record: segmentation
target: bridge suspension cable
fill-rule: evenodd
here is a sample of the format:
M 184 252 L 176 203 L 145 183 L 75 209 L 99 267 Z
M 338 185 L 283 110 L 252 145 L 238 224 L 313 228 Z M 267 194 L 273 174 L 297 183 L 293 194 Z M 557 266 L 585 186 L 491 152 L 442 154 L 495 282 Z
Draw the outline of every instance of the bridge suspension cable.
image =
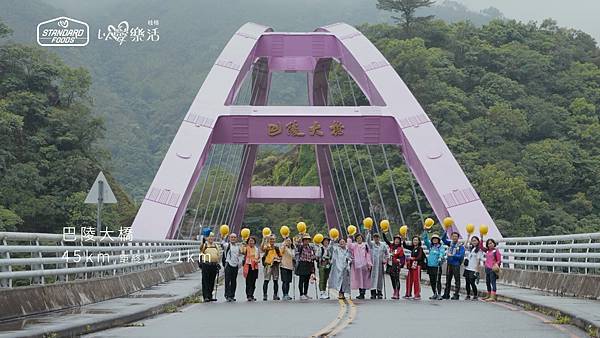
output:
M 325 156 L 327 167 L 332 181 L 332 185 L 334 192 L 334 199 L 333 199 L 335 212 L 339 230 L 343 235 L 345 228 L 344 230 L 344 225 L 345 221 L 341 203 L 338 194 L 342 195 L 341 194 L 341 185 L 339 179 L 337 175 L 337 171 L 335 171 L 336 180 L 334 178 L 334 170 L 331 165 L 330 158 L 335 167 L 335 163 L 330 145 L 327 145 L 327 148 Z M 322 100 L 322 104 L 328 106 L 330 105 L 330 93 L 328 85 L 328 97 L 326 97 L 322 87 L 320 87 L 320 91 Z M 336 181 L 339 186 L 340 190 L 339 193 L 336 185 Z M 337 213 L 339 209 L 339 218 Z M 347 219 L 350 220 L 349 214 Z M 336 202 L 337 204 L 337 208 L 335 208 Z M 342 222 L 340 222 L 340 217 L 341 219 Z
M 210 209 L 210 202 L 212 199 L 213 192 L 217 177 L 218 171 L 219 170 L 215 170 L 215 173 L 213 174 L 213 178 L 210 191 L 209 194 L 205 208 L 203 216 L 202 221 L 200 224 L 200 229 L 205 226 L 206 216 L 207 218 L 209 207 Z M 225 151 L 224 150 L 225 146 L 224 145 L 220 145 L 220 154 L 218 162 L 217 167 L 220 167 L 223 157 Z
M 338 228 L 342 234 L 343 232 L 343 225 L 344 221 L 343 218 L 343 214 L 341 210 L 341 205 L 338 197 L 336 185 L 333 179 L 333 175 L 329 159 L 331 153 L 328 147 L 324 155 L 328 172 L 331 179 L 333 191 L 333 196 L 330 196 L 332 200 L 336 219 Z M 342 221 L 340 224 L 340 217 L 338 217 L 338 210 L 340 211 L 340 216 L 342 217 Z
M 356 196 L 356 200 L 360 211 L 361 218 L 364 219 L 365 218 L 365 214 L 356 182 L 354 175 L 354 171 L 350 162 L 350 158 L 348 155 L 348 151 L 346 145 L 342 145 L 345 153 L 348 164 L 348 168 L 350 171 L 350 175 Z M 357 217 L 352 195 L 344 169 L 344 165 L 340 153 L 341 151 L 336 144 L 336 149 L 340 162 L 340 166 L 342 170 L 342 174 L 344 178 L 348 192 L 348 199 L 350 200 L 350 204 L 352 208 L 352 212 L 356 221 L 356 225 L 360 228 L 362 227 L 362 223 Z M 337 87 L 341 105 L 345 106 L 344 96 L 340 82 L 339 78 L 336 71 L 333 71 L 333 75 L 335 79 L 335 82 Z
M 229 158 L 233 152 L 235 154 L 236 150 L 231 148 L 235 145 L 229 145 L 228 158 L 223 168 L 222 167 L 221 177 L 222 179 L 221 184 L 222 185 L 224 181 L 223 193 L 221 197 L 221 201 L 219 203 L 219 194 L 221 191 L 221 186 L 218 190 L 216 200 L 218 204 L 218 211 L 215 219 L 215 223 L 217 226 L 219 222 L 219 218 L 221 214 L 223 203 L 227 194 L 227 189 L 229 178 L 230 178 L 229 171 L 232 165 L 231 165 L 233 161 L 230 161 Z M 215 211 L 217 208 L 215 206 Z M 212 216 L 211 219 L 212 222 Z
M 351 218 L 345 198 L 341 182 L 336 165 L 336 161 L 333 157 L 333 152 L 330 145 L 328 147 L 332 157 L 333 170 L 334 170 L 337 182 L 339 187 L 339 194 L 341 197 L 344 206 L 344 210 L 345 210 L 348 222 L 347 224 L 353 223 L 352 222 Z M 341 226 L 341 228 L 345 230 L 345 226 Z M 343 216 L 342 212 L 340 209 L 340 215 L 341 213 L 343 218 Z
M 190 239 L 193 235 L 193 231 L 195 226 L 199 211 L 199 209 L 209 176 L 211 167 L 213 162 L 215 151 L 215 147 L 211 147 L 211 148 L 207 156 L 206 163 L 202 170 L 201 175 L 204 175 L 203 180 L 196 207 L 194 211 L 194 215 L 192 223 L 190 226 L 190 230 L 188 236 Z M 178 237 L 181 237 L 183 227 L 181 224 L 178 230 Z
M 218 203 L 219 197 L 219 196 L 223 187 L 223 182 L 225 181 L 226 175 L 224 175 L 225 168 L 224 167 L 220 167 L 220 181 L 219 185 L 215 199 Z M 224 146 L 228 148 L 227 154 L 227 158 L 226 163 L 230 163 L 231 159 L 231 154 L 233 153 L 231 149 L 233 145 L 232 144 L 228 144 Z M 213 224 L 213 218 L 215 215 L 216 210 L 218 205 L 215 205 L 211 214 L 210 220 L 208 224 L 211 226 L 215 224 L 214 222 Z
M 357 197 L 357 201 L 360 211 L 362 219 L 366 218 L 364 210 L 362 203 L 360 192 L 357 185 L 354 173 L 348 152 L 347 145 L 343 145 L 343 147 L 348 165 L 355 193 Z M 340 84 L 339 77 L 336 71 L 333 71 L 340 99 L 342 106 L 345 106 L 344 95 Z M 362 222 L 357 221 L 357 226 L 362 229 Z M 356 101 L 353 93 L 354 102 L 356 106 Z M 349 197 L 352 201 L 352 197 L 349 192 Z M 345 173 L 343 172 L 343 173 L 345 177 Z M 339 148 L 338 153 L 339 155 Z M 368 189 L 367 192 L 368 195 Z
M 244 159 L 246 151 L 246 145 L 239 145 L 239 153 L 236 160 L 233 164 L 233 174 L 231 178 L 231 182 L 230 193 L 227 200 L 224 205 L 224 211 L 222 219 L 219 224 L 228 224 L 228 220 L 230 216 L 231 203 L 235 197 L 235 191 L 237 187 L 237 181 L 241 174 L 242 160 Z
M 233 216 L 233 212 L 237 205 L 237 200 L 239 192 L 241 185 L 241 175 L 243 174 L 249 150 L 249 148 L 247 145 L 243 145 L 243 152 L 240 160 L 239 167 L 239 173 L 235 184 L 235 188 L 233 192 L 233 195 L 229 204 L 227 214 L 225 221 L 226 224 L 230 224 Z M 235 229 L 231 229 L 232 233 Z
M 380 144 L 384 158 L 384 161 L 390 177 L 390 181 L 395 199 L 398 209 L 402 223 L 402 225 L 406 224 L 401 205 L 399 201 L 394 179 L 393 178 L 393 172 L 390 167 L 387 155 L 385 148 L 383 144 Z
M 345 224 L 351 224 L 352 220 L 350 215 L 344 194 L 344 189 L 343 189 L 341 181 L 334 156 L 334 153 L 331 145 L 328 145 L 328 150 L 331 155 L 331 164 L 333 164 L 333 169 L 339 189 L 337 192 L 341 198 L 344 206 L 344 210 L 346 213 L 348 223 Z M 327 87 L 328 97 L 324 99 L 324 104 L 329 105 L 334 105 L 333 99 L 334 101 L 333 91 L 328 80 L 327 83 Z M 343 218 L 343 212 L 340 204 L 340 214 L 342 217 L 342 222 L 346 222 Z M 346 229 L 344 225 L 340 225 L 343 232 L 346 232 Z M 336 195 L 336 199 L 340 200 Z
M 358 153 L 358 149 L 356 144 L 353 145 L 356 159 L 359 167 L 359 171 L 361 175 L 367 199 L 369 206 L 369 214 L 373 216 L 376 220 L 375 223 L 375 227 L 376 231 L 379 231 L 379 226 L 377 221 L 378 217 L 375 216 L 375 211 L 370 197 L 370 193 L 365 177 L 364 172 L 360 158 Z M 348 72 L 346 72 L 347 80 L 348 85 L 349 85 L 352 96 L 354 106 L 357 107 L 358 105 L 356 97 L 354 90 L 353 82 Z M 381 220 L 381 214 L 379 218 Z M 374 180 L 376 179 L 374 176 Z
M 223 196 L 219 205 L 219 211 L 217 215 L 216 222 L 217 227 L 222 224 L 222 219 L 224 218 L 227 204 L 225 200 L 229 200 L 231 196 L 231 192 L 234 180 L 233 178 L 236 172 L 235 168 L 241 154 L 241 150 L 242 150 L 241 146 L 237 145 L 231 145 L 235 148 L 234 151 L 234 155 L 229 167 L 229 171 L 226 171 L 227 174 L 226 179 L 227 181 Z
M 238 206 L 239 202 L 239 196 L 242 192 L 242 177 L 241 175 L 238 179 L 237 190 L 236 194 L 235 194 L 230 216 L 229 223 L 233 222 L 235 216 L 235 212 Z M 247 167 L 248 156 L 250 156 L 250 150 L 251 152 L 250 146 L 246 145 L 246 152 L 242 165 L 241 174 L 242 176 Z
M 375 227 L 376 231 L 379 231 L 379 226 L 377 220 L 382 218 L 376 216 L 370 196 L 370 192 L 368 187 L 359 155 L 357 146 L 355 143 L 353 146 L 355 155 L 359 168 L 360 175 L 361 175 L 367 199 L 369 206 L 369 214 L 373 216 L 375 219 Z
M 341 170 L 345 185 L 346 185 L 346 189 L 348 193 L 348 197 L 352 211 L 355 220 L 357 225 L 359 224 L 359 221 L 357 216 L 356 211 L 352 197 L 349 184 L 345 173 L 343 161 L 342 159 L 338 148 L 337 145 L 333 145 L 336 147 L 336 151 L 338 158 Z
M 360 194 L 355 178 L 351 162 L 349 156 L 348 152 L 347 147 L 346 145 L 342 145 L 345 153 L 349 168 L 355 191 L 357 196 L 357 200 L 361 214 L 363 220 L 365 217 L 365 213 L 363 208 Z M 362 223 L 360 223 L 359 225 L 360 227 Z
M 405 166 L 408 173 L 412 190 L 413 194 L 421 221 L 421 224 L 424 224 L 424 218 L 418 195 L 416 189 L 416 184 L 415 186 L 413 175 L 405 160 L 404 162 Z
M 373 176 L 373 179 L 380 199 L 382 210 L 383 216 L 384 214 L 385 219 L 390 219 L 385 203 L 381 189 L 381 188 L 377 179 L 377 173 L 375 168 L 373 159 L 371 151 L 369 145 L 366 145 L 366 148 L 371 168 Z M 388 229 L 391 235 L 391 231 L 392 233 L 391 227 Z
M 348 197 L 352 211 L 353 216 L 357 226 L 360 224 L 358 219 L 354 205 L 352 194 L 348 182 L 344 168 L 344 164 L 342 159 L 340 153 L 338 146 L 334 145 L 337 155 L 339 161 L 340 167 L 342 174 L 346 187 L 348 193 Z M 343 95 L 339 86 L 339 80 L 338 83 L 338 91 L 340 99 L 341 105 L 344 105 Z M 331 97 L 333 100 L 333 90 L 328 80 L 328 88 L 331 92 Z M 360 196 L 358 196 L 359 205 L 360 203 Z M 335 71 L 332 72 L 335 74 Z M 337 74 L 336 77 L 337 80 Z M 364 211 L 363 214 L 364 216 Z
M 370 150 L 369 145 L 365 145 L 368 155 L 371 166 L 373 177 L 374 182 L 379 195 L 382 209 L 379 216 L 380 219 L 385 218 L 389 218 L 381 190 L 379 184 L 377 180 L 377 175 L 372 157 Z M 360 159 L 358 155 L 358 148 L 355 144 L 354 147 L 360 171 L 365 189 L 365 191 L 369 205 L 370 211 L 376 219 L 375 210 L 372 203 L 370 198 L 370 194 Z M 346 72 L 346 75 L 350 89 L 354 106 L 358 106 L 357 97 L 353 84 L 353 82 L 348 72 Z M 342 92 L 337 73 L 334 73 L 340 94 L 342 94 Z M 378 229 L 378 222 L 375 222 L 376 226 L 376 229 Z

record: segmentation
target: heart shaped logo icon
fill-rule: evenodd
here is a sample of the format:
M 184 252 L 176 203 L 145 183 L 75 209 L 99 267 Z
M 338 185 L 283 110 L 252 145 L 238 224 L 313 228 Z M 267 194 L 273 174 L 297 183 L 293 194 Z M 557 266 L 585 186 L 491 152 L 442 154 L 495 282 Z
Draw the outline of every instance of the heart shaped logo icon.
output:
M 59 20 L 57 24 L 59 24 L 57 25 L 63 28 L 67 28 L 69 24 L 69 21 L 65 19 L 66 20 Z

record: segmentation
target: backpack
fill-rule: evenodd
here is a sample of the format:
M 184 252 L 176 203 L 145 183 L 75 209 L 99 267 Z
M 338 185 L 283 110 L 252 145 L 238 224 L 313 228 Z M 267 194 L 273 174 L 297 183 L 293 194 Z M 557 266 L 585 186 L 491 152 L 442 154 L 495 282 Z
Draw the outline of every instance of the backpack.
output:
M 427 269 L 427 262 L 426 255 L 422 248 L 419 248 L 420 251 L 421 249 L 421 257 L 418 262 L 422 269 Z
M 498 279 L 501 271 L 501 269 L 498 258 L 497 258 L 499 251 L 496 249 L 495 248 L 493 252 L 492 252 L 494 260 L 494 264 L 492 268 L 492 271 L 497 274 Z
M 266 257 L 268 253 L 268 252 L 262 256 L 261 261 L 263 266 L 266 266 Z M 274 248 L 278 257 L 281 257 L 281 254 L 278 247 L 276 246 L 274 246 Z
M 227 246 L 226 250 L 225 248 L 225 253 L 223 254 L 221 259 L 223 267 L 226 267 L 227 261 L 226 259 L 230 251 L 231 245 L 231 243 L 230 242 Z

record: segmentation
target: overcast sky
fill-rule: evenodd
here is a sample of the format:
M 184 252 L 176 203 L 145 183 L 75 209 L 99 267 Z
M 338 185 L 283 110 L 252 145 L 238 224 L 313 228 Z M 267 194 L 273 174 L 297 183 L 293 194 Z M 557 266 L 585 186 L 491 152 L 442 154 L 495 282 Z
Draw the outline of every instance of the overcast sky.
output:
M 498 8 L 506 17 L 526 22 L 533 20 L 540 22 L 547 18 L 554 18 L 560 26 L 570 27 L 582 30 L 593 36 L 600 43 L 600 0 L 452 0 L 462 3 L 475 12 L 491 6 Z M 90 14 L 97 13 L 99 8 L 103 8 L 107 6 L 126 2 L 128 0 L 42 0 L 57 7 L 64 8 L 71 14 Z M 375 3 L 377 0 L 347 0 L 349 1 L 362 2 L 367 1 Z M 234 3 L 241 0 L 216 0 Z M 446 0 L 435 0 L 439 5 Z M 177 1 L 172 1 L 173 6 L 177 6 Z M 315 4 L 314 0 L 310 2 L 310 4 Z M 326 0 L 316 0 L 325 2 Z
M 597 42 L 600 41 L 600 0 L 455 0 L 463 3 L 471 9 L 477 11 L 492 6 L 498 8 L 506 17 L 515 19 L 526 22 L 532 20 L 541 21 L 546 18 L 552 18 L 556 20 L 560 26 L 566 26 L 576 28 L 584 31 L 593 36 Z M 438 0 L 439 3 L 444 0 Z

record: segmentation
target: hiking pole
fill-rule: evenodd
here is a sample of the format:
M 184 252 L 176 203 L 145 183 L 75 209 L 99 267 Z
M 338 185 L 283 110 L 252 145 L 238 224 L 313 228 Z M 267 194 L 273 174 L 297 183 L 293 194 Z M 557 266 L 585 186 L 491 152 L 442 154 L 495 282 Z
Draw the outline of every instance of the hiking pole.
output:
M 218 284 L 219 276 L 220 268 L 219 270 L 219 265 L 217 265 L 217 271 L 215 279 L 214 297 L 215 300 L 217 298 Z
M 444 264 L 440 261 L 437 268 L 438 269 L 438 273 L 436 279 L 436 290 L 438 290 L 438 298 L 440 298 L 440 297 L 442 286 L 441 279 L 442 281 L 442 264 Z
M 293 270 L 292 274 L 293 294 L 293 299 L 296 300 L 295 295 L 296 291 L 295 284 L 295 273 Z
M 385 276 L 385 262 L 382 263 L 383 267 L 382 278 L 384 293 L 384 299 L 388 300 L 387 299 L 386 283 Z
M 350 302 L 352 299 L 352 295 L 351 278 L 351 262 L 348 262 L 348 270 L 347 274 L 349 282 L 348 284 L 350 285 L 349 290 L 349 296 Z
M 317 279 L 315 274 L 315 279 L 313 280 L 315 288 L 315 299 L 319 299 L 317 285 Z

